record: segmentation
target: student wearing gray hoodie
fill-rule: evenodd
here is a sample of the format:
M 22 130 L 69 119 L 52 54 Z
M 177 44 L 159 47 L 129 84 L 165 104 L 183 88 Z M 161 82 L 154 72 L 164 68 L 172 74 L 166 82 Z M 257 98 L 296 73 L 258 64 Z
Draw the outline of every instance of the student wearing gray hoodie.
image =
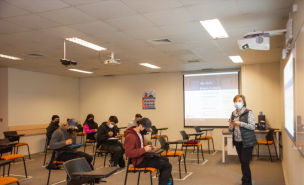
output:
M 75 144 L 76 144 L 76 136 L 75 129 L 77 129 L 78 121 L 75 119 L 69 119 L 67 124 L 61 125 L 52 135 L 52 137 L 49 145 L 51 150 L 52 149 L 58 149 L 68 145 Z M 78 149 L 76 149 L 72 150 L 60 151 L 60 153 L 56 152 L 55 155 L 56 156 L 58 161 L 67 161 L 72 159 L 85 157 L 89 164 L 91 165 L 92 169 L 94 169 L 91 163 L 93 159 L 94 158 L 90 155 L 86 153 L 79 151 L 76 150 Z

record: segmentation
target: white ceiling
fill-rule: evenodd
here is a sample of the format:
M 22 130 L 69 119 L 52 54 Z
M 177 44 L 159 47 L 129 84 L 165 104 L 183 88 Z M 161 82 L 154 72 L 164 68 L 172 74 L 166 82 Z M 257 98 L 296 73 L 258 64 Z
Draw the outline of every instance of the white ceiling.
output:
M 209 68 L 230 68 L 239 67 L 241 64 L 235 64 L 227 57 L 231 55 L 240 55 L 246 64 L 277 62 L 280 60 L 284 37 L 280 36 L 271 37 L 271 49 L 267 51 L 240 50 L 237 45 L 237 39 L 242 38 L 245 33 L 255 30 L 265 31 L 285 28 L 288 17 L 289 8 L 292 0 L 0 0 L 0 53 L 26 59 L 20 61 L 16 61 L 0 58 L 0 67 L 6 67 L 76 77 L 91 77 L 103 75 L 119 75 L 140 74 L 154 72 L 169 72 L 199 70 Z M 71 43 L 67 43 L 67 58 L 77 61 L 79 65 L 70 67 L 95 72 L 90 75 L 68 71 L 59 61 L 63 56 L 63 38 L 77 37 L 101 46 L 115 52 L 115 58 L 121 59 L 122 64 L 114 66 L 104 65 L 103 61 L 109 58 L 110 51 L 99 52 Z M 200 20 L 215 19 L 219 19 L 229 35 L 228 39 L 213 40 L 199 22 Z M 162 39 L 166 37 L 175 43 L 167 45 L 154 45 L 146 41 L 152 39 Z M 150 69 L 137 64 L 146 62 L 159 66 L 162 69 Z M 39 58 L 31 58 L 23 54 L 38 53 L 46 56 Z M 198 63 L 188 63 L 189 60 L 198 60 Z

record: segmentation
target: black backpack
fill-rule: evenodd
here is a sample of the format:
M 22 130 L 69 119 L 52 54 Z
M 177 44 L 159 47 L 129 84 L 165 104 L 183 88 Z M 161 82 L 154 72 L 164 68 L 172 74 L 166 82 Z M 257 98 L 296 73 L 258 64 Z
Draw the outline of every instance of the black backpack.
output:
M 124 156 L 120 157 L 118 163 L 120 168 L 125 168 L 125 164 L 126 166 L 125 161 L 123 157 Z

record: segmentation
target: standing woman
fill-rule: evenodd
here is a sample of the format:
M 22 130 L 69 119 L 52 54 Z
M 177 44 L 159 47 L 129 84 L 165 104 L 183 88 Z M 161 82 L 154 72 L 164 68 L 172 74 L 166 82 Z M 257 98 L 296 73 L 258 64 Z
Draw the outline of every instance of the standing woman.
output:
M 88 139 L 91 140 L 96 140 L 94 136 L 94 135 L 97 131 L 98 127 L 98 125 L 95 121 L 94 123 L 94 115 L 92 114 L 88 114 L 86 119 L 83 125 L 84 125 L 83 127 L 86 134 L 87 132 L 87 141 Z
M 229 131 L 233 133 L 233 144 L 236 148 L 241 165 L 242 173 L 243 174 L 242 181 L 242 185 L 252 185 L 252 180 L 250 168 L 249 164 L 253 149 L 253 147 L 257 145 L 257 140 L 254 132 L 255 128 L 255 119 L 252 111 L 246 108 L 246 103 L 244 95 L 236 95 L 233 100 L 235 105 L 236 110 L 232 112 L 231 119 L 230 117 Z

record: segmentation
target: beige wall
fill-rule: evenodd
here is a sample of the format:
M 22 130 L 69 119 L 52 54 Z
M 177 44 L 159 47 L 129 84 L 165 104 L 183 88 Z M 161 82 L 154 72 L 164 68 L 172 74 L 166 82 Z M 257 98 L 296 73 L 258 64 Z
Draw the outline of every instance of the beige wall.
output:
M 304 158 L 299 151 L 292 148 L 294 144 L 284 129 L 282 136 L 283 148 L 283 158 L 282 163 L 285 176 L 285 181 L 287 185 L 302 185 L 304 181 Z M 298 4 L 298 11 L 291 13 L 293 20 L 293 27 L 294 39 L 292 45 L 294 45 L 296 39 L 299 34 L 301 29 L 303 25 L 304 17 L 304 1 L 300 0 L 294 0 L 293 4 Z M 282 60 L 280 64 L 280 73 L 281 89 L 281 93 L 280 97 L 281 101 L 280 117 L 280 121 L 282 125 L 282 128 L 284 128 L 284 97 L 283 73 L 284 67 L 287 61 L 288 60 Z M 297 101 L 298 104 L 304 104 L 299 98 Z M 301 69 L 297 69 L 297 73 L 303 73 L 304 71 L 298 71 Z M 303 79 L 295 79 L 298 81 L 303 83 Z M 303 86 L 299 84 L 297 88 L 301 88 Z M 298 96 L 304 96 L 302 94 Z M 297 76 L 300 77 L 302 76 Z
M 9 130 L 8 129 L 8 69 L 6 68 L 0 68 L 0 119 L 2 119 L 2 122 L 0 122 L 0 139 L 4 138 L 3 133 L 2 135 L 3 131 Z
M 110 115 L 116 115 L 119 120 L 119 127 L 124 126 L 133 118 L 136 113 L 141 113 L 144 117 L 148 117 L 156 127 L 169 127 L 169 131 L 164 131 L 163 134 L 167 134 L 170 140 L 177 140 L 182 138 L 179 131 L 184 130 L 189 133 L 194 132 L 194 128 L 184 128 L 183 107 L 183 73 L 163 73 L 159 74 L 153 74 L 109 77 L 88 78 L 80 79 L 80 117 L 83 122 L 87 114 L 92 113 L 95 115 L 95 120 L 99 123 L 107 120 Z M 258 111 L 262 111 L 267 115 L 267 119 L 273 127 L 280 127 L 277 116 L 279 109 L 279 94 L 279 63 L 271 63 L 267 64 L 261 64 L 247 65 L 242 68 L 242 80 L 245 84 L 242 85 L 242 90 L 247 98 L 248 106 L 254 113 L 257 120 Z M 141 96 L 144 90 L 156 90 L 156 110 L 142 110 L 141 105 Z M 211 133 L 214 138 L 215 149 L 220 151 L 222 142 L 221 137 L 221 132 L 223 128 L 218 128 Z M 259 90 L 263 92 L 254 93 Z M 205 143 L 204 148 L 208 147 Z
M 8 73 L 8 126 L 28 125 L 50 123 L 52 115 L 57 114 L 61 117 L 61 122 L 66 122 L 66 118 L 79 118 L 79 78 L 74 78 L 40 73 L 9 68 Z M 37 153 L 43 151 L 45 139 L 45 133 L 36 135 L 21 137 L 21 142 L 27 142 L 30 146 L 31 153 Z M 20 147 L 19 153 L 23 154 L 27 154 L 26 147 Z

